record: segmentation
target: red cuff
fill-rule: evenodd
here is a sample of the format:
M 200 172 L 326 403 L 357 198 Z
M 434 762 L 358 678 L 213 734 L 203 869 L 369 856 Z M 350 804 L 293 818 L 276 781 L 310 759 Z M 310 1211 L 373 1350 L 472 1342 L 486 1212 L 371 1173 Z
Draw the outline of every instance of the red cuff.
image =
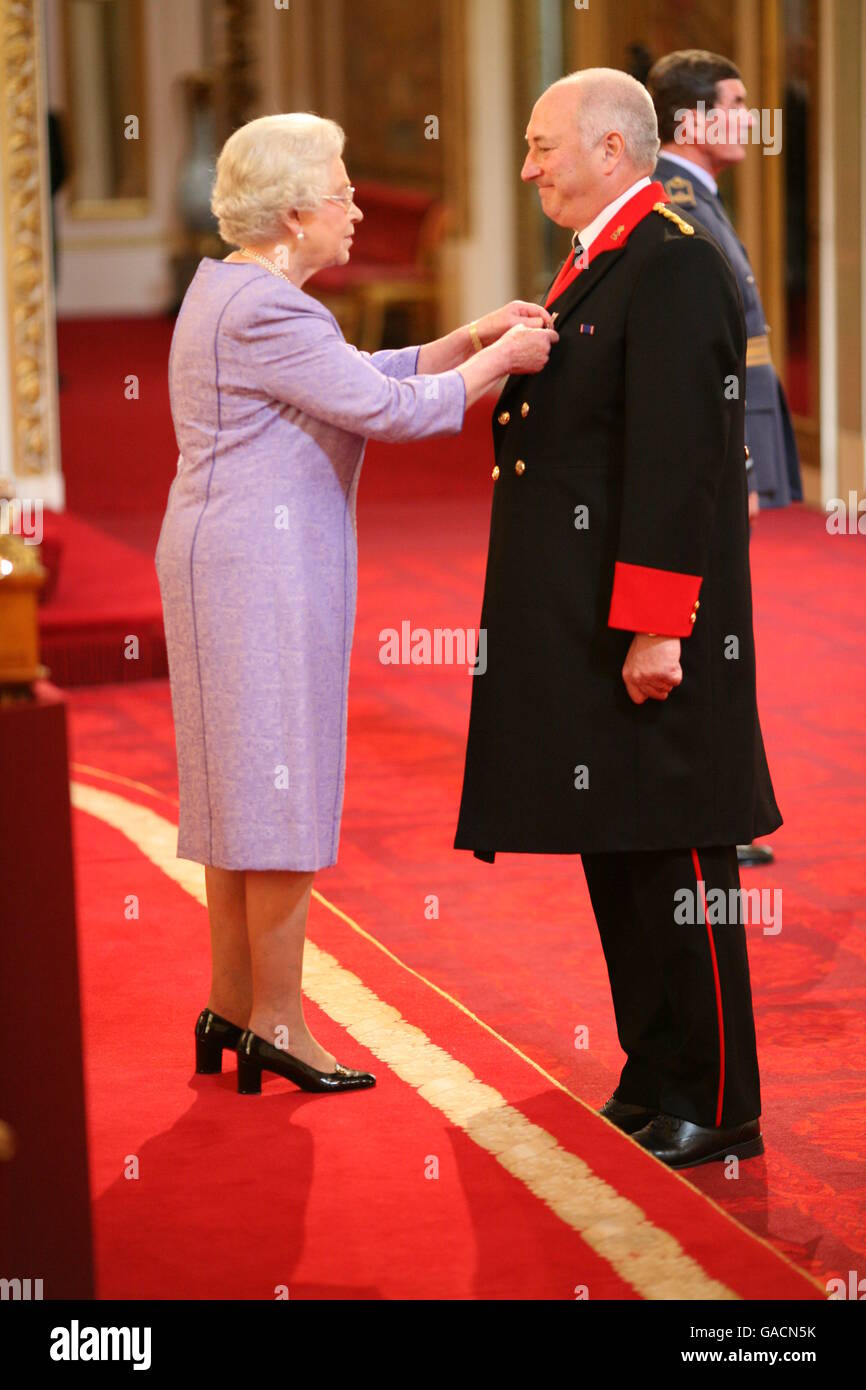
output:
M 617 561 L 608 622 L 609 627 L 640 633 L 651 632 L 655 634 L 685 638 L 691 635 L 699 606 L 698 597 L 703 577 L 625 563 Z

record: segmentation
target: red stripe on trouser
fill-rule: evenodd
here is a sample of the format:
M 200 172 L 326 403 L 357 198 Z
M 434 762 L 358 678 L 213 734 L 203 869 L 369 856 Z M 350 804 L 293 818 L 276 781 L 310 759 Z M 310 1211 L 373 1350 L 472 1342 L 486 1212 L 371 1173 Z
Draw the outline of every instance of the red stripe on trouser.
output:
M 708 920 L 703 876 L 697 851 L 694 847 L 691 852 L 698 888 L 701 898 L 712 964 L 716 997 L 719 1040 L 719 1085 L 715 1126 L 721 1126 L 724 1089 L 725 1067 L 724 1024 L 720 978 L 714 941 L 710 924 Z

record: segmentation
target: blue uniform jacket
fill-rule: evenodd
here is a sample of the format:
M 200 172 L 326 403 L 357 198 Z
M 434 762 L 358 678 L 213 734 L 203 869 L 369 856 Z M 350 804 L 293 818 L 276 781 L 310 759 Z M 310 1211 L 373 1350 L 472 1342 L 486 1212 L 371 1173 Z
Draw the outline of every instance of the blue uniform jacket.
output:
M 771 361 L 765 340 L 769 330 L 754 274 L 745 248 L 739 239 L 722 203 L 698 177 L 690 178 L 683 166 L 661 155 L 654 177 L 664 184 L 674 210 L 681 209 L 704 225 L 724 252 L 735 274 L 743 300 L 751 357 L 766 359 L 746 366 L 746 440 L 754 466 L 749 475 L 749 490 L 758 490 L 762 507 L 779 507 L 803 498 L 799 458 L 788 405 L 781 382 Z

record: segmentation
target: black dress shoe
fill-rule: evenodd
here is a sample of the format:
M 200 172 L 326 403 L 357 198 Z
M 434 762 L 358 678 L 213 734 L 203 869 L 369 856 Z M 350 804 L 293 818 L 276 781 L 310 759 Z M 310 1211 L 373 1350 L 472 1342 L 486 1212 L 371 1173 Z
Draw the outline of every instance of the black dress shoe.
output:
M 244 1030 L 218 1015 L 206 1007 L 200 1014 L 195 1027 L 196 1053 L 196 1074 L 217 1074 L 221 1072 L 222 1052 L 224 1048 L 235 1050 Z
M 322 1072 L 283 1050 L 277 1048 L 248 1029 L 243 1034 L 237 1047 L 238 1067 L 238 1094 L 261 1094 L 262 1071 L 269 1071 L 288 1079 L 305 1091 L 318 1092 L 335 1092 L 370 1087 L 377 1083 L 373 1074 L 346 1068 L 337 1063 L 334 1072 Z
M 615 1097 L 610 1097 L 597 1113 L 610 1121 L 625 1133 L 631 1134 L 647 1125 L 658 1114 L 657 1110 L 618 1101 Z
M 633 1136 L 638 1143 L 671 1168 L 684 1168 L 715 1161 L 723 1161 L 732 1156 L 746 1158 L 763 1154 L 764 1148 L 759 1119 L 728 1128 L 702 1127 L 681 1118 L 662 1113 Z
M 774 851 L 769 846 L 756 843 L 737 846 L 737 855 L 738 863 L 743 866 L 762 866 L 774 862 Z

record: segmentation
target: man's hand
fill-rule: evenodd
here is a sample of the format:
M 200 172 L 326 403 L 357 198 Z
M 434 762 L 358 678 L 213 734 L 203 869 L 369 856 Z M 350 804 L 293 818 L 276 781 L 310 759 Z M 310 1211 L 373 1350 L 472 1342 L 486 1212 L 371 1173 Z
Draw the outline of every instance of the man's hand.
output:
M 628 693 L 634 703 L 640 704 L 649 699 L 666 700 L 670 692 L 682 682 L 682 671 L 680 663 L 681 647 L 680 639 L 636 633 L 629 648 L 622 673 Z
M 749 493 L 748 498 L 748 512 L 749 520 L 752 521 L 758 517 L 760 508 L 759 494 L 757 490 Z
M 488 314 L 477 320 L 477 330 L 483 346 L 491 345 L 517 324 L 521 324 L 528 328 L 550 328 L 553 324 L 552 316 L 542 305 L 516 300 Z

